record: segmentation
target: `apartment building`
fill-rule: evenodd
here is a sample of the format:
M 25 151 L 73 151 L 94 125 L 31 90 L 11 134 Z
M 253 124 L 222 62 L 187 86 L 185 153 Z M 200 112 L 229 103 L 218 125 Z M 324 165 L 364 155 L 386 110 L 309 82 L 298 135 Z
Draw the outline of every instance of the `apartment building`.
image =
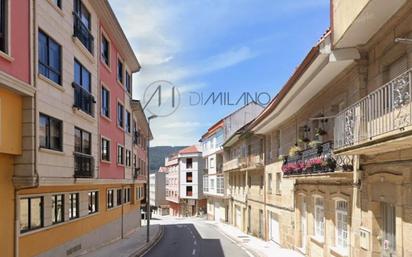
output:
M 311 50 L 276 97 L 251 125 L 251 132 L 265 137 L 265 151 L 266 217 L 268 238 L 278 242 L 283 246 L 293 248 L 308 256 L 411 256 L 411 248 L 403 241 L 411 236 L 410 199 L 412 186 L 409 166 L 411 161 L 410 131 L 411 111 L 411 75 L 410 71 L 411 55 L 411 45 L 407 44 L 411 35 L 412 3 L 408 1 L 383 2 L 370 0 L 361 2 L 333 0 L 331 9 L 332 27 Z
M 223 143 L 241 128 L 255 118 L 264 108 L 255 102 L 251 102 L 228 115 L 209 128 L 207 132 L 202 137 L 200 141 L 202 145 L 202 155 L 204 160 L 205 170 L 205 174 L 203 178 L 203 191 L 207 198 L 207 211 L 208 219 L 224 222 L 229 222 L 229 204 L 230 194 L 228 194 L 228 181 L 227 177 L 223 171 L 223 163 L 224 159 L 223 154 Z
M 140 196 L 145 180 L 132 177 L 132 139 L 131 76 L 141 68 L 110 6 L 108 1 L 17 1 L 1 1 L 0 76 L 0 99 L 2 124 L 0 146 L 2 167 L 8 167 L 1 175 L 2 199 L 11 204 L 0 213 L 2 218 L 1 229 L 6 232 L 2 245 L 2 256 L 52 256 L 77 255 L 95 247 L 126 235 L 140 225 L 139 218 Z M 144 140 L 151 140 L 150 130 L 146 128 Z M 122 103 L 125 109 L 116 108 Z
M 185 148 L 166 158 L 165 165 L 167 169 L 166 180 L 166 200 L 169 201 L 170 211 L 171 215 L 188 217 L 189 216 L 194 216 L 206 211 L 206 200 L 203 194 L 203 169 L 204 169 L 201 150 L 196 144 Z
M 167 169 L 164 167 L 160 167 L 158 171 L 154 173 L 150 174 L 150 205 L 153 210 L 154 213 L 156 213 L 160 215 L 168 215 L 169 213 L 169 208 L 168 201 L 166 201 L 166 175 Z

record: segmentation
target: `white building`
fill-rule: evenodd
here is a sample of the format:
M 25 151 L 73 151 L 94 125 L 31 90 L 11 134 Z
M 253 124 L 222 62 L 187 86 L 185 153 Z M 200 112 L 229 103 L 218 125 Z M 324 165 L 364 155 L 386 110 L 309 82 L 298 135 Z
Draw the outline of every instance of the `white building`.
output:
M 205 211 L 206 205 L 206 200 L 203 194 L 203 175 L 204 163 L 202 157 L 202 153 L 198 146 L 190 146 L 167 158 L 165 164 L 167 170 L 166 179 L 166 200 L 169 201 L 170 213 L 176 216 L 191 216 L 199 214 L 203 211 Z
M 208 219 L 226 222 L 228 221 L 228 216 L 230 192 L 228 190 L 228 182 L 223 171 L 223 150 L 222 146 L 224 142 L 234 134 L 237 130 L 250 122 L 263 110 L 262 106 L 254 102 L 251 102 L 220 120 L 211 127 L 208 130 L 201 138 L 203 157 L 205 166 L 203 181 L 203 191 L 207 199 L 207 209 Z
M 166 202 L 166 173 L 167 169 L 164 167 L 160 167 L 158 172 L 150 174 L 150 205 L 154 212 L 160 215 L 165 215 L 169 214 L 169 205 L 167 200 Z

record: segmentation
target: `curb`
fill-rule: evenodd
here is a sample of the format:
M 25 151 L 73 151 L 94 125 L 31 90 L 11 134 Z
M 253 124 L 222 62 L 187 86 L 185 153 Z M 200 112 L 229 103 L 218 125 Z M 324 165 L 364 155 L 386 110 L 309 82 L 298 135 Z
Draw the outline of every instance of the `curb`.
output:
M 164 234 L 164 229 L 163 225 L 159 225 L 159 229 L 155 237 L 139 249 L 130 255 L 128 256 L 131 257 L 139 257 L 143 256 L 153 248 L 153 247 L 157 245 L 162 238 Z

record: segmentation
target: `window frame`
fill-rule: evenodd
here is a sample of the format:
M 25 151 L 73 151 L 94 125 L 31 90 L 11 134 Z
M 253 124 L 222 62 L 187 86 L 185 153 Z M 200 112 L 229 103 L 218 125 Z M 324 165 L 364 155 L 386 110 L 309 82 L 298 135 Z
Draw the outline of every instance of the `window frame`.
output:
M 81 147 L 80 145 L 81 151 L 79 152 L 80 151 L 76 151 L 76 140 L 74 140 L 74 152 L 80 154 L 90 156 L 92 155 L 92 133 L 85 130 L 81 128 L 75 126 L 75 133 L 74 135 L 76 139 L 76 130 L 80 131 L 80 133 L 81 139 L 80 137 Z M 83 141 L 83 136 L 84 134 L 88 134 L 90 139 L 89 142 L 89 148 L 90 152 L 89 153 L 83 152 L 84 148 Z
M 316 238 L 322 241 L 324 240 L 325 236 L 325 207 L 324 198 L 320 196 L 315 196 L 314 199 L 314 234 Z
M 89 191 L 88 194 L 88 215 L 89 215 L 100 212 L 99 211 L 99 191 Z M 93 203 L 94 205 L 94 211 L 93 208 Z
M 117 165 L 122 166 L 124 166 L 125 162 L 125 151 L 124 153 L 125 147 L 122 145 L 118 144 L 117 149 Z M 121 153 L 121 156 L 120 156 L 119 155 Z M 121 157 L 121 161 L 120 158 L 120 157 Z M 120 150 L 121 147 L 121 151 Z
M 132 93 L 132 74 L 126 69 L 125 68 L 125 70 L 124 74 L 125 73 L 124 77 L 125 75 L 124 81 L 125 79 L 125 87 L 127 92 L 131 95 Z
M 124 104 L 118 101 L 117 104 L 117 112 L 116 110 L 117 116 L 117 126 L 122 129 L 124 129 L 125 125 L 124 126 L 125 120 L 125 109 Z M 119 108 L 121 108 L 121 113 L 119 109 Z
M 107 209 L 111 209 L 115 207 L 114 204 L 114 189 L 108 189 L 107 192 L 106 196 L 107 198 L 107 202 L 106 200 L 107 204 L 106 205 Z
M 28 228 L 26 229 L 21 229 L 21 210 L 19 215 L 20 229 L 20 233 L 24 233 L 35 230 L 40 229 L 44 227 L 44 197 L 42 196 L 30 196 L 28 197 L 23 197 L 19 199 L 19 203 L 21 206 L 21 202 L 22 200 L 26 200 L 28 201 L 27 205 L 28 209 L 27 216 L 27 220 Z M 31 203 L 32 199 L 40 199 L 40 225 L 35 227 L 32 227 L 32 212 Z
M 39 132 L 39 148 L 43 149 L 47 149 L 49 150 L 63 152 L 63 121 L 61 120 L 48 115 L 40 112 L 39 115 L 39 130 L 40 130 L 42 116 L 46 119 L 45 136 L 46 145 L 42 145 L 40 139 L 41 133 Z M 60 124 L 59 130 L 60 138 L 60 147 L 56 147 L 52 146 L 51 139 L 52 132 L 51 128 L 52 120 L 54 123 L 52 124 Z
M 52 225 L 61 223 L 65 221 L 65 195 L 63 194 L 55 194 L 51 196 L 52 200 Z M 61 210 L 60 208 L 61 214 L 61 219 L 59 220 L 57 219 L 58 215 L 58 209 L 57 207 L 58 197 L 61 197 Z M 53 210 L 54 208 L 54 212 Z
M 73 80 L 73 82 L 85 90 L 90 94 L 91 94 L 92 88 L 92 75 L 90 71 L 76 58 L 74 58 Z M 77 64 L 80 68 L 80 75 L 79 73 L 80 78 L 80 82 L 77 82 L 76 79 L 76 66 Z M 87 76 L 88 74 L 88 82 L 89 84 L 87 88 L 83 84 L 83 76 L 85 72 Z
M 78 193 L 69 193 L 69 220 L 73 220 L 79 218 L 80 214 L 80 208 L 79 210 L 80 204 L 79 206 L 80 198 L 80 194 Z M 74 202 L 73 198 L 74 200 L 73 196 L 77 196 L 74 198 L 76 199 Z M 73 212 L 74 208 L 75 206 L 75 212 Z
M 186 158 L 186 164 L 185 162 L 186 166 L 186 169 L 193 169 L 193 158 Z M 188 164 L 190 163 L 190 165 Z M 190 159 L 190 162 L 189 161 Z
M 126 149 L 125 152 L 125 164 L 127 167 L 131 167 L 131 150 Z
M 345 253 L 349 251 L 349 239 L 350 241 L 349 229 L 348 214 L 349 208 L 348 201 L 340 199 L 335 201 L 335 247 L 340 251 Z M 341 222 L 343 222 L 342 226 L 342 231 L 338 231 L 341 229 L 339 227 L 340 217 L 342 218 Z M 346 230 L 346 238 L 342 237 L 345 232 Z M 339 205 L 344 203 L 345 207 L 345 208 Z M 343 228 L 344 223 L 345 225 L 346 223 L 346 229 Z M 340 239 L 341 237 L 342 243 L 342 244 L 339 243 Z M 344 216 L 346 216 L 346 220 L 343 219 Z M 345 240 L 346 242 L 346 248 L 345 245 Z
M 123 195 L 122 190 L 123 189 L 120 188 L 116 189 L 116 205 L 119 206 L 123 204 Z
M 63 49 L 61 44 L 60 44 L 45 32 L 39 28 L 38 33 L 38 50 L 37 48 L 38 53 L 37 58 L 38 70 L 38 74 L 40 74 L 49 80 L 58 85 L 63 86 L 62 81 L 63 81 L 62 76 L 62 68 L 63 62 L 62 57 L 63 57 L 62 53 Z M 58 61 L 59 65 L 59 70 L 56 69 L 50 65 L 50 43 L 52 43 L 59 47 L 59 59 Z M 40 41 L 40 37 L 44 35 L 46 42 L 46 53 L 47 57 L 45 58 L 47 59 L 46 63 L 43 62 L 40 57 L 40 48 L 41 46 Z M 58 78 L 57 81 L 50 77 L 50 71 L 55 74 Z M 42 69 L 40 68 L 41 66 L 45 68 L 47 74 L 42 73 Z
M 9 5 L 10 0 L 0 0 L 0 11 L 3 11 L 2 19 L 0 21 L 0 37 L 1 35 L 1 31 L 3 30 L 2 34 L 4 35 L 0 38 L 0 52 L 1 52 L 7 55 L 8 56 L 5 56 L 10 58 L 10 38 L 9 34 L 10 28 L 10 7 L 9 9 L 10 3 Z
M 110 103 L 111 97 L 111 93 L 110 91 L 106 86 L 102 85 L 101 90 L 101 96 L 102 100 L 101 102 L 101 106 L 100 111 L 101 109 L 101 115 L 106 118 L 110 119 L 111 113 L 111 108 Z M 104 92 L 107 92 L 107 106 L 105 109 L 104 103 L 105 101 Z M 106 112 L 107 110 L 107 114 L 106 116 Z
M 104 65 L 110 70 L 111 66 L 111 42 L 105 31 L 102 30 L 101 36 L 100 53 L 100 58 Z M 104 56 L 103 47 L 103 42 L 106 41 L 107 43 L 107 60 L 106 57 Z
M 119 56 L 117 59 L 117 65 L 116 74 L 117 82 L 122 85 L 123 85 L 124 81 L 124 72 L 125 68 L 124 66 L 124 62 Z
M 101 137 L 101 161 L 106 162 L 111 162 L 111 140 L 105 137 Z M 108 143 L 107 152 L 107 159 L 105 159 L 104 148 L 104 141 Z
M 126 109 L 125 110 L 125 131 L 130 134 L 132 130 L 132 126 L 131 122 L 132 118 L 131 116 L 131 112 Z

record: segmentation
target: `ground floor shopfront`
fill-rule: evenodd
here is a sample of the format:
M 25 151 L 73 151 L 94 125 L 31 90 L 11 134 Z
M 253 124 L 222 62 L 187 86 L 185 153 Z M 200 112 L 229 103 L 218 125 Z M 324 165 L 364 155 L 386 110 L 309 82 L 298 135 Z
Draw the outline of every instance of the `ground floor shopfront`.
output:
M 143 184 L 71 184 L 73 185 L 44 186 L 28 189 L 17 190 L 10 199 L 10 208 L 5 208 L 1 211 L 3 216 L 5 212 L 15 209 L 17 223 L 12 222 L 13 227 L 9 231 L 16 231 L 15 238 L 8 239 L 15 248 L 16 256 L 24 257 L 39 256 L 56 256 L 77 255 L 90 249 L 125 236 L 140 226 L 140 205 L 143 189 Z
M 211 196 L 207 196 L 207 216 L 209 220 L 214 220 L 218 222 L 222 222 L 227 223 L 229 220 L 229 202 L 227 199 L 216 197 Z
M 179 203 L 169 201 L 169 214 L 175 216 L 185 217 L 189 217 L 199 215 L 203 213 L 206 213 L 207 201 L 206 199 L 180 199 Z

